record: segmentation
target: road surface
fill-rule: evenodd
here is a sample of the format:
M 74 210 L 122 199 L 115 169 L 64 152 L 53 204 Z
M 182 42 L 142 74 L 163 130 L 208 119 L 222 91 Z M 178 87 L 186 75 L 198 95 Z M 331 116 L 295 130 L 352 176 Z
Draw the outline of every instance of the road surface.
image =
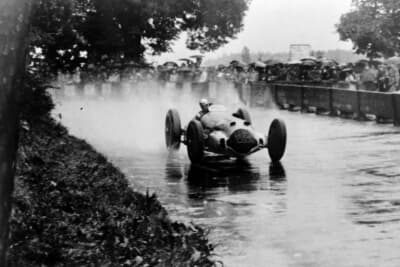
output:
M 200 224 L 210 230 L 210 239 L 216 246 L 216 254 L 228 266 L 400 266 L 400 166 L 399 161 L 400 139 L 400 129 L 389 125 L 378 125 L 372 122 L 360 122 L 335 118 L 267 109 L 251 110 L 255 129 L 266 132 L 273 117 L 280 117 L 286 121 L 288 133 L 287 152 L 280 165 L 271 165 L 267 151 L 262 151 L 249 158 L 247 162 L 226 161 L 222 162 L 213 161 L 197 166 L 190 165 L 184 146 L 179 153 L 170 154 L 165 151 L 163 133 L 165 110 L 174 102 L 145 97 L 138 97 L 134 99 L 92 101 L 88 100 L 60 101 L 55 113 L 74 135 L 84 138 L 96 148 L 107 155 L 127 176 L 136 190 L 155 192 L 174 219 Z M 186 123 L 198 108 L 193 101 L 179 101 L 179 107 Z

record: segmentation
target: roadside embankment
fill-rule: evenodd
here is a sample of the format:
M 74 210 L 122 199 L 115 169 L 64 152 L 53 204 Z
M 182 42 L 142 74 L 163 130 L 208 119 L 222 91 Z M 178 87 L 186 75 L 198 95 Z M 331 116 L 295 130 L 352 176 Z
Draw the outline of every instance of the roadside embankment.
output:
M 46 116 L 32 123 L 23 124 L 21 128 L 13 209 L 11 220 L 9 259 L 9 266 L 210 266 L 214 264 L 211 255 L 213 248 L 208 242 L 205 231 L 199 227 L 172 222 L 154 195 L 145 195 L 135 192 L 129 185 L 123 174 L 84 141 L 71 136 L 65 128 Z

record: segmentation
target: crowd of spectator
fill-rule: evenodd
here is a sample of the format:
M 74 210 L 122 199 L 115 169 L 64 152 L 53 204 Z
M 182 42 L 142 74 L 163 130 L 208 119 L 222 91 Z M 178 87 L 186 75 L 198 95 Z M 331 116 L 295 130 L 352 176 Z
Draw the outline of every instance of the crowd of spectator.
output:
M 170 61 L 158 66 L 149 65 L 128 67 L 117 71 L 107 73 L 103 72 L 93 72 L 89 73 L 77 71 L 73 74 L 65 74 L 58 77 L 60 81 L 79 83 L 102 82 L 118 82 L 122 80 L 133 82 L 156 81 L 161 83 L 170 82 L 180 84 L 187 82 L 228 81 L 238 84 L 245 84 L 263 81 L 267 82 L 301 84 L 345 88 L 351 90 L 362 90 L 386 92 L 399 91 L 400 72 L 399 72 L 400 60 L 375 61 L 361 60 L 355 63 L 341 64 L 329 59 L 311 57 L 285 63 L 277 60 L 258 61 L 250 64 L 244 64 L 235 60 L 226 65 L 221 65 L 213 67 L 201 67 L 201 57 L 193 59 L 182 59 L 178 63 Z
M 320 85 L 326 85 L 332 87 L 346 88 L 352 90 L 362 90 L 388 92 L 398 91 L 400 77 L 398 64 L 388 61 L 387 62 L 362 60 L 354 63 L 340 64 L 332 60 L 311 58 L 306 58 L 301 60 L 284 63 L 275 60 L 271 60 L 263 62 L 256 62 L 251 64 L 245 65 L 237 61 L 232 61 L 229 65 L 225 66 L 221 65 L 217 67 L 217 79 L 222 79 L 231 80 L 238 83 L 244 83 L 262 81 L 273 82 Z

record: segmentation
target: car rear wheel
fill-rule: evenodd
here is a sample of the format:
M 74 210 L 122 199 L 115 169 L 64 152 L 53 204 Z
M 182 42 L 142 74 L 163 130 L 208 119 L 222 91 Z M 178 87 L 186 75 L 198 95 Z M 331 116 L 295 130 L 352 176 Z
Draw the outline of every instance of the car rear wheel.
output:
M 169 150 L 177 150 L 180 148 L 181 138 L 181 123 L 179 113 L 174 109 L 170 109 L 167 113 L 165 121 L 165 135 L 166 145 Z
M 268 149 L 269 155 L 272 161 L 272 162 L 276 162 L 280 161 L 283 156 L 285 152 L 287 139 L 286 127 L 284 122 L 282 120 L 278 119 L 274 119 L 270 126 L 268 137 Z
M 203 159 L 204 153 L 204 143 L 203 128 L 200 122 L 196 120 L 192 120 L 189 124 L 187 130 L 187 134 L 186 138 L 187 144 L 187 149 L 189 158 L 192 163 L 199 163 Z
M 250 114 L 247 110 L 243 108 L 239 108 L 237 112 L 236 113 L 238 118 L 243 119 L 245 121 L 249 122 L 251 124 L 252 122 Z

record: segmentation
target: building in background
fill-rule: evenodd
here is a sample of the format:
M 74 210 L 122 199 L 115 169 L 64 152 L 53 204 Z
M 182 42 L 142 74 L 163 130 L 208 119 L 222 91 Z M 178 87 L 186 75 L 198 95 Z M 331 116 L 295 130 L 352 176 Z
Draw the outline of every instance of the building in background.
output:
M 289 62 L 299 60 L 310 57 L 311 55 L 311 45 L 307 44 L 292 44 L 290 45 L 289 54 Z

